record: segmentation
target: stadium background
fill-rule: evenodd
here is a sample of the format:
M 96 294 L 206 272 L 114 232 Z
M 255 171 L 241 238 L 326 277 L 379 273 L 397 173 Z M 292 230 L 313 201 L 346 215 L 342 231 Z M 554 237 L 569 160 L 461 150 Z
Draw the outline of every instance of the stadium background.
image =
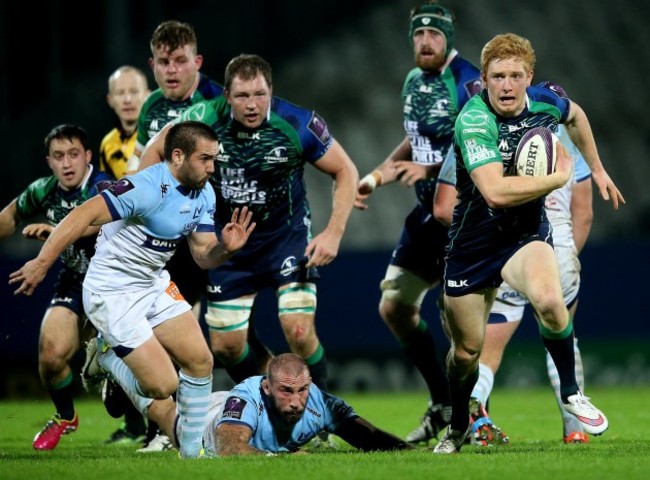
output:
M 4 34 L 0 44 L 0 122 L 3 150 L 0 165 L 0 203 L 3 207 L 36 177 L 48 175 L 41 138 L 56 124 L 73 121 L 90 132 L 95 154 L 102 136 L 113 126 L 112 114 L 105 102 L 107 76 L 120 64 L 133 64 L 147 72 L 152 89 L 155 84 L 147 64 L 150 34 L 161 20 L 176 18 L 195 25 L 206 74 L 222 83 L 224 63 L 241 52 L 261 54 L 274 66 L 274 94 L 318 111 L 328 122 L 331 133 L 341 142 L 364 175 L 383 159 L 402 138 L 400 90 L 404 77 L 414 63 L 407 38 L 408 10 L 416 1 L 343 1 L 313 2 L 277 1 L 217 2 L 204 0 L 131 2 L 124 0 L 90 2 L 59 0 L 40 6 L 36 16 L 30 3 L 2 2 L 0 20 Z M 589 383 L 650 383 L 649 335 L 643 289 L 650 260 L 650 189 L 646 188 L 650 139 L 648 73 L 650 62 L 650 4 L 643 1 L 594 2 L 586 0 L 533 2 L 464 0 L 446 2 L 457 14 L 457 48 L 477 65 L 481 46 L 495 34 L 510 31 L 529 37 L 537 53 L 536 81 L 551 79 L 562 85 L 589 115 L 604 163 L 629 203 L 617 212 L 594 194 L 595 222 L 589 242 L 583 253 L 583 286 L 577 322 Z M 353 212 L 337 262 L 322 269 L 317 326 L 331 362 L 333 386 L 343 389 L 397 389 L 422 387 L 419 379 L 406 362 L 377 313 L 378 284 L 405 217 L 414 203 L 413 192 L 394 185 L 376 191 L 368 212 Z M 33 298 L 14 298 L 6 282 L 0 290 L 0 362 L 0 397 L 43 393 L 35 374 L 38 331 L 53 273 Z M 497 383 L 525 385 L 544 381 L 541 347 L 533 320 L 527 317 L 510 346 Z M 37 251 L 38 246 L 15 235 L 0 244 L 0 278 L 4 279 Z M 307 168 L 307 178 L 316 231 L 324 224 L 329 209 L 331 182 Z M 277 325 L 273 295 L 266 291 L 261 298 L 259 329 L 264 340 L 277 350 L 286 349 Z M 424 317 L 435 327 L 438 321 L 433 293 L 424 304 Z

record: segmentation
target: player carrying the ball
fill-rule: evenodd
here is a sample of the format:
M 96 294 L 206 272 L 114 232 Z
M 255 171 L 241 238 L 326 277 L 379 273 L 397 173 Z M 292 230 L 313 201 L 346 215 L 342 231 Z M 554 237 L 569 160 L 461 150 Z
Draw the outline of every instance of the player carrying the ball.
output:
M 564 124 L 571 138 L 589 164 L 594 182 L 605 200 L 611 199 L 616 210 L 624 199 L 601 163 L 587 117 L 581 107 L 547 87 L 531 87 L 536 55 L 529 40 L 511 33 L 494 36 L 481 51 L 481 76 L 485 89 L 468 102 L 461 111 L 455 125 L 454 145 L 456 156 L 458 202 L 455 208 L 449 234 L 444 282 L 444 305 L 452 342 L 448 365 L 452 411 L 451 424 L 435 448 L 434 453 L 458 453 L 470 431 L 468 405 L 472 389 L 478 378 L 478 360 L 483 344 L 486 321 L 499 286 L 503 280 L 527 297 L 536 311 L 541 337 L 558 370 L 563 407 L 581 422 L 586 433 L 594 435 L 602 434 L 609 427 L 606 417 L 580 392 L 575 374 L 573 327 L 563 299 L 557 263 L 554 256 L 550 224 L 544 210 L 544 195 L 565 184 L 571 174 L 572 159 L 558 143 L 556 170 L 551 175 L 534 177 L 510 175 L 518 142 L 528 129 L 539 126 L 555 129 L 558 123 Z

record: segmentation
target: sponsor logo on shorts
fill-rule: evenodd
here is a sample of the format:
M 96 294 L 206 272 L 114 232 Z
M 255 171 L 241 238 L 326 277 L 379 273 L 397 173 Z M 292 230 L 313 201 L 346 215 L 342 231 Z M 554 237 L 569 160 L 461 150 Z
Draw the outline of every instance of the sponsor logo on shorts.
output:
M 228 397 L 225 403 L 221 419 L 241 419 L 243 414 L 244 409 L 247 404 L 247 401 L 238 397 L 232 396 Z
M 165 291 L 167 294 L 175 300 L 178 301 L 184 300 L 184 298 L 181 293 L 176 284 L 172 281 L 171 280 L 168 286 Z
M 62 304 L 72 304 L 74 300 L 70 297 L 53 297 L 51 301 L 51 305 Z
M 283 261 L 281 266 L 280 273 L 284 276 L 288 276 L 295 272 L 299 271 L 300 268 L 297 261 L 295 256 L 289 256 Z
M 447 280 L 447 286 L 450 288 L 456 288 L 467 287 L 469 286 L 468 282 L 469 281 L 465 279 L 461 280 L 453 280 L 449 279 L 451 280 Z

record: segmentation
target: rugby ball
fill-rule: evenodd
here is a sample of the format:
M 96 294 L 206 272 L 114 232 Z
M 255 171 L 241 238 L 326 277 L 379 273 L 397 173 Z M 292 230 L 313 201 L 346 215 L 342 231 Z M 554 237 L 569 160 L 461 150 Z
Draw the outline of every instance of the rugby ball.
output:
M 554 172 L 556 161 L 556 150 L 555 143 L 560 140 L 551 130 L 545 127 L 534 127 L 526 132 L 520 140 L 515 153 L 515 160 L 516 174 L 520 176 L 545 176 Z

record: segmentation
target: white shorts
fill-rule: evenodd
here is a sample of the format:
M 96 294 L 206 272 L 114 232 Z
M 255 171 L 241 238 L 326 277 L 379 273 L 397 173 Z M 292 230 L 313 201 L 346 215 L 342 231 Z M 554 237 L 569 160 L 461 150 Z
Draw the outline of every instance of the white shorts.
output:
M 113 347 L 121 346 L 130 349 L 134 349 L 140 346 L 153 335 L 153 328 L 168 320 L 191 310 L 189 303 L 183 298 L 175 284 L 170 281 L 168 272 L 164 272 L 149 289 L 132 292 L 118 292 L 111 294 L 93 292 L 83 287 L 83 305 L 89 319 L 106 342 Z
M 528 298 L 511 288 L 507 283 L 503 282 L 499 288 L 492 308 L 490 312 L 488 323 L 498 323 L 518 321 L 523 318 L 525 306 L 529 304 Z M 555 247 L 554 251 L 556 258 L 559 263 L 561 284 L 565 305 L 571 305 L 575 300 L 579 292 L 580 284 L 580 272 L 581 268 L 579 259 L 575 247 Z
M 206 456 L 216 456 L 216 439 L 215 434 L 216 426 L 221 416 L 226 398 L 230 391 L 217 391 L 210 394 L 210 404 L 206 422 L 204 428 L 203 441 Z

